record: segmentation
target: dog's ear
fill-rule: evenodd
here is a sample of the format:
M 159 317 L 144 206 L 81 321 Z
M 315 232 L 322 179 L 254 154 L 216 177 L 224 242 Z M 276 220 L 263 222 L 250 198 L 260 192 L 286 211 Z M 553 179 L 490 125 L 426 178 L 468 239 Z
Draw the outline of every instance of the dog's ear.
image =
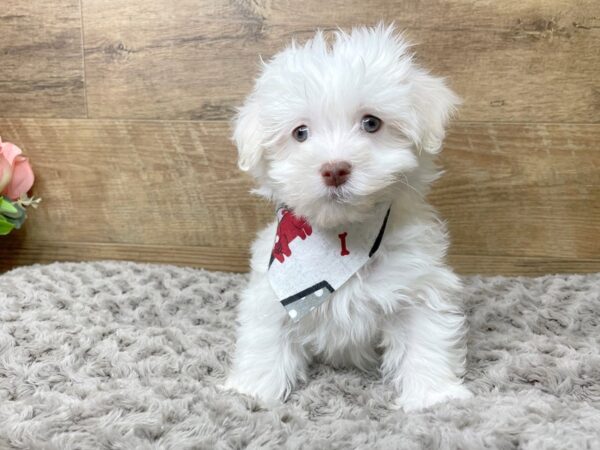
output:
M 447 86 L 444 79 L 433 76 L 423 71 L 419 71 L 415 85 L 415 102 L 420 124 L 420 136 L 417 144 L 418 148 L 432 154 L 438 153 L 441 149 L 445 134 L 445 130 L 449 120 L 454 113 L 461 102 L 460 98 Z
M 243 171 L 249 172 L 256 176 L 256 170 L 259 166 L 263 155 L 263 128 L 260 122 L 259 108 L 257 101 L 250 97 L 243 106 L 239 109 L 234 121 L 234 127 L 233 138 L 238 150 L 238 167 Z

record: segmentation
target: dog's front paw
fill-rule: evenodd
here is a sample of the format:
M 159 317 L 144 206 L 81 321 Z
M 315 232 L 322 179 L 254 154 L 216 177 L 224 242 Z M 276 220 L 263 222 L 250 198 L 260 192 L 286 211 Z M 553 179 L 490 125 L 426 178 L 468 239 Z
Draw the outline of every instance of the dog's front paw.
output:
M 442 389 L 435 390 L 429 389 L 420 389 L 414 392 L 403 392 L 401 396 L 397 399 L 395 406 L 398 409 L 402 409 L 406 412 L 418 411 L 429 407 L 433 405 L 454 399 L 461 400 L 465 400 L 473 397 L 473 394 L 466 387 L 461 384 L 452 384 Z
M 226 390 L 231 390 L 254 397 L 261 401 L 266 406 L 275 406 L 281 403 L 282 395 L 272 386 L 266 386 L 260 379 L 253 383 L 248 379 L 241 380 L 235 376 L 230 376 L 223 385 L 219 385 L 220 388 Z

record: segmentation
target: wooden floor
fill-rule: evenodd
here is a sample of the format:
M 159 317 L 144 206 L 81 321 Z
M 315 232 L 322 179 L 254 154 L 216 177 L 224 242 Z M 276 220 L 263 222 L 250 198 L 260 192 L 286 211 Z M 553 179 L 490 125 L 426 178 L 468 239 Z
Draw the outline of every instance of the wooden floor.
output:
M 250 180 L 237 172 L 228 121 L 257 76 L 259 55 L 266 59 L 292 38 L 309 37 L 317 27 L 324 29 L 394 20 L 416 44 L 417 59 L 447 80 L 465 101 L 450 130 L 442 157 L 447 174 L 436 186 L 430 198 L 448 221 L 453 241 L 450 260 L 460 273 L 515 274 L 600 271 L 600 3 L 596 1 L 532 0 L 476 1 L 306 1 L 302 2 L 247 0 L 3 0 L 0 16 L 0 136 L 21 146 L 31 156 L 38 179 L 34 191 L 44 199 L 22 230 L 0 240 L 0 269 L 38 262 L 61 260 L 122 259 L 191 265 L 223 270 L 246 270 L 248 246 L 257 228 L 272 216 L 271 206 L 249 196 Z

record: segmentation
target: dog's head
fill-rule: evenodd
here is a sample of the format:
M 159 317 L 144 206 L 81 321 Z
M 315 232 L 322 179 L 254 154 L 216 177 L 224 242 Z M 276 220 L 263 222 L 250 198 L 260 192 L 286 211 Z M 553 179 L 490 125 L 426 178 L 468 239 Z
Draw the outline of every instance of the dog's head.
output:
M 440 78 L 434 77 L 413 63 L 408 44 L 389 27 L 380 26 L 372 28 L 356 28 L 349 34 L 338 32 L 330 45 L 320 32 L 303 46 L 293 44 L 266 63 L 253 91 L 236 117 L 234 137 L 239 153 L 239 167 L 255 176 L 259 184 L 259 192 L 279 203 L 284 203 L 312 223 L 326 227 L 362 219 L 376 202 L 392 199 L 402 189 L 410 189 L 422 196 L 437 173 L 431 157 L 440 150 L 448 118 L 459 100 Z

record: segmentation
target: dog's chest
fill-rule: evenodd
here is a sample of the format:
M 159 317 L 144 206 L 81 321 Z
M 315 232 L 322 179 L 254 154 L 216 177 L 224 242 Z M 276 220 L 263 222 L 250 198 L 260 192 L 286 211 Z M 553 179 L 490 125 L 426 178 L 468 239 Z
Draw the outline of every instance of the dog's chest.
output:
M 377 325 L 384 313 L 377 299 L 384 294 L 378 291 L 386 289 L 386 286 L 378 286 L 376 278 L 372 273 L 378 263 L 376 258 L 366 266 L 359 271 L 329 297 L 326 302 L 319 306 L 317 311 L 307 317 L 300 323 L 300 327 L 307 339 L 326 340 L 333 344 L 338 343 L 346 345 L 346 340 L 359 341 L 371 341 L 378 329 Z

